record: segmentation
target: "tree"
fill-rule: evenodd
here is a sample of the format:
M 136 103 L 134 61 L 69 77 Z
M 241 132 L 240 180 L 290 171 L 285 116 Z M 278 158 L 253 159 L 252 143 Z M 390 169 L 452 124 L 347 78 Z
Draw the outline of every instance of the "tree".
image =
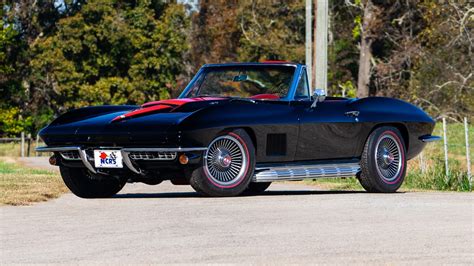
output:
M 193 73 L 204 64 L 209 63 L 213 63 L 237 61 L 238 56 L 237 51 L 241 34 L 238 22 L 238 1 L 213 1 L 205 0 L 200 2 L 200 8 L 198 13 L 194 14 L 193 19 L 191 49 L 190 53 L 191 71 Z
M 252 0 L 241 3 L 239 15 L 239 28 L 241 32 L 240 45 L 238 49 L 238 60 L 243 61 L 280 60 L 285 60 L 297 62 L 304 62 L 305 52 L 305 30 L 304 1 L 281 1 L 263 2 Z
M 472 4 L 460 1 L 446 1 L 445 3 L 431 2 L 424 2 L 416 5 L 422 14 L 425 26 L 419 35 L 417 43 L 421 46 L 421 50 L 413 61 L 413 74 L 407 92 L 407 98 L 421 106 L 437 117 L 444 116 L 461 122 L 465 115 L 472 120 L 474 109 L 474 57 L 473 53 L 474 47 L 474 8 Z
M 187 49 L 185 32 L 188 23 L 183 6 L 170 4 L 163 10 L 157 10 L 148 1 L 132 4 L 126 2 L 102 0 L 90 2 L 84 5 L 79 13 L 59 21 L 56 34 L 38 41 L 32 48 L 35 55 L 31 62 L 32 74 L 30 83 L 36 95 L 35 99 L 50 107 L 58 114 L 68 109 L 89 105 L 112 104 L 137 104 L 152 100 L 169 97 L 170 92 L 176 83 L 175 74 L 180 72 L 182 68 L 181 57 Z
M 372 50 L 373 39 L 374 29 L 376 24 L 377 18 L 377 9 L 371 0 L 366 0 L 364 4 L 361 3 L 363 10 L 363 16 L 360 37 L 361 35 L 360 46 L 360 55 L 359 66 L 357 92 L 357 97 L 361 98 L 369 96 L 369 86 L 371 74 Z

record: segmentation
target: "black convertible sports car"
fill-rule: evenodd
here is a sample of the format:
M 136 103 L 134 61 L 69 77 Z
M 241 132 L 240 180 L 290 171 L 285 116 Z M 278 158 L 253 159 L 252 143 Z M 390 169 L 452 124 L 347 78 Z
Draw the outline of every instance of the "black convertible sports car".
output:
M 212 64 L 203 66 L 177 99 L 151 102 L 138 106 L 97 106 L 78 109 L 63 114 L 42 130 L 39 134 L 48 146 L 37 148 L 38 152 L 54 152 L 49 163 L 59 166 L 61 174 L 68 188 L 79 197 L 109 197 L 120 191 L 127 181 L 154 185 L 168 179 L 174 184 L 189 184 L 199 193 L 210 196 L 231 196 L 263 192 L 274 181 L 356 176 L 368 192 L 395 192 L 403 182 L 407 168 L 406 162 L 421 152 L 427 142 L 440 139 L 431 135 L 435 122 L 418 107 L 396 99 L 376 97 L 357 99 L 326 97 L 324 90 L 317 90 L 311 96 L 305 66 L 292 62 Z

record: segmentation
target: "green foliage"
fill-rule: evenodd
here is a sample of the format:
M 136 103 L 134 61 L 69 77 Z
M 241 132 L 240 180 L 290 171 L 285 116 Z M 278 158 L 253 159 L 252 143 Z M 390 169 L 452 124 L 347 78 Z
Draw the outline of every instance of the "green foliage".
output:
M 240 61 L 284 60 L 299 62 L 304 62 L 305 22 L 303 1 L 295 1 L 284 4 L 278 2 L 264 3 L 256 1 L 246 1 L 242 3 L 239 16 L 242 34 L 238 51 Z
M 353 39 L 358 39 L 360 37 L 361 33 L 362 24 L 362 20 L 360 15 L 357 15 L 354 19 L 354 26 L 352 30 L 352 35 Z
M 88 105 L 113 104 L 138 104 L 148 101 L 176 96 L 201 64 L 236 61 L 287 60 L 304 63 L 305 20 L 304 1 L 200 1 L 198 12 L 186 14 L 183 6 L 169 1 L 153 0 L 132 1 L 114 0 L 15 1 L 5 0 L 1 10 L 0 47 L 0 108 L 19 117 L 31 119 L 31 123 L 21 126 L 33 134 L 53 117 L 70 109 Z M 474 62 L 472 40 L 473 21 L 470 6 L 453 1 L 391 1 L 330 0 L 328 94 L 353 96 L 358 79 L 359 45 L 365 8 L 370 2 L 376 6 L 372 14 L 377 17 L 368 25 L 373 57 L 370 81 L 371 94 L 401 98 L 422 107 L 435 117 L 446 116 L 459 120 L 464 116 L 472 117 L 474 110 Z M 15 123 L 1 121 L 5 132 L 19 132 Z
M 2 20 L 0 23 L 0 75 L 5 75 L 13 72 L 14 70 L 13 66 L 8 63 L 8 58 L 9 50 L 13 48 L 15 41 L 16 36 L 18 35 L 18 31 L 14 30 L 13 25 L 8 25 Z
M 193 15 L 193 23 L 191 35 L 191 49 L 188 55 L 188 62 L 191 66 L 188 75 L 193 75 L 203 64 L 210 63 L 237 61 L 238 54 L 237 53 L 241 33 L 240 28 L 240 22 L 238 19 L 239 10 L 238 5 L 235 1 L 215 1 L 205 0 L 200 2 L 200 12 Z
M 419 169 L 412 169 L 408 172 L 404 182 L 404 187 L 412 189 L 440 190 L 455 191 L 469 191 L 469 180 L 466 171 L 461 168 L 458 160 L 449 160 L 450 168 L 448 177 L 445 176 L 444 160 L 440 158 L 437 158 L 435 164 L 424 173 Z
M 7 136 L 18 136 L 22 132 L 27 132 L 31 129 L 32 123 L 32 117 L 23 118 L 20 113 L 20 108 L 15 107 L 8 109 L 0 109 L 0 133 Z
M 357 45 L 358 39 L 354 39 L 353 34 L 354 33 L 347 29 L 352 28 L 354 29 L 361 25 L 356 25 L 357 17 L 361 15 L 357 13 L 354 14 L 351 9 L 346 6 L 344 0 L 338 0 L 332 6 L 330 12 L 330 25 L 334 25 L 330 29 L 332 36 L 330 39 L 328 50 L 328 91 L 329 95 L 342 96 L 342 91 L 346 89 L 346 95 L 355 96 L 352 92 L 353 87 L 357 84 L 357 80 L 359 53 Z
M 4 134 L 16 134 L 21 126 L 24 131 L 27 127 L 33 134 L 54 116 L 73 108 L 91 105 L 114 104 L 140 104 L 147 101 L 168 98 L 177 85 L 177 73 L 183 72 L 184 65 L 182 61 L 185 52 L 189 50 L 187 38 L 189 26 L 189 19 L 182 5 L 164 3 L 157 0 L 140 1 L 134 2 L 115 0 L 78 1 L 78 0 L 55 3 L 44 1 L 31 3 L 8 1 L 1 12 L 6 12 L 3 16 L 0 35 L 0 89 L 2 96 L 0 108 L 7 110 L 7 114 L 25 118 L 30 122 L 25 124 L 2 121 Z
M 332 91 L 339 91 L 342 93 L 333 93 L 334 96 L 338 96 L 342 97 L 342 96 L 350 98 L 355 98 L 356 96 L 357 90 L 356 86 L 351 82 L 353 81 L 346 81 L 346 82 L 338 84 L 339 89 L 333 88 Z
M 36 78 L 34 82 L 36 86 L 44 85 L 50 88 L 53 96 L 49 103 L 67 109 L 90 105 L 113 104 L 135 104 L 157 99 L 169 97 L 169 92 L 176 84 L 175 74 L 182 70 L 181 58 L 187 49 L 185 32 L 188 24 L 183 7 L 179 5 L 169 5 L 158 20 L 155 12 L 147 2 L 131 7 L 127 6 L 123 7 L 112 1 L 94 1 L 85 5 L 79 14 L 60 20 L 58 27 L 58 33 L 40 41 L 33 48 L 37 54 L 31 62 L 32 70 Z
M 444 115 L 460 121 L 464 116 L 471 117 L 474 112 L 474 55 L 474 47 L 472 43 L 474 20 L 471 9 L 466 5 L 460 5 L 456 3 L 446 4 L 435 2 L 422 2 L 417 6 L 422 12 L 424 21 L 426 25 L 418 36 L 423 45 L 423 52 L 416 56 L 414 60 L 413 75 L 407 91 L 410 94 L 405 97 L 412 101 L 416 102 L 431 113 L 438 116 Z

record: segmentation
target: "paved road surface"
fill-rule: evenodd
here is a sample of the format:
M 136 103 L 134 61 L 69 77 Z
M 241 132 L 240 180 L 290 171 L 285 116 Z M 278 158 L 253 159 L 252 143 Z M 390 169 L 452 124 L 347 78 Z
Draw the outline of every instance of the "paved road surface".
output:
M 134 184 L 128 185 L 117 197 L 110 199 L 82 200 L 68 193 L 57 200 L 25 207 L 0 207 L 0 263 L 189 263 L 258 263 L 275 264 L 298 263 L 302 264 L 319 263 L 433 263 L 437 264 L 452 263 L 474 264 L 474 239 L 473 224 L 474 202 L 473 194 L 463 193 L 412 193 L 378 194 L 318 191 L 313 187 L 289 184 L 272 185 L 269 192 L 261 196 L 232 198 L 205 198 L 197 196 L 188 186 L 175 186 L 166 183 L 156 186 Z

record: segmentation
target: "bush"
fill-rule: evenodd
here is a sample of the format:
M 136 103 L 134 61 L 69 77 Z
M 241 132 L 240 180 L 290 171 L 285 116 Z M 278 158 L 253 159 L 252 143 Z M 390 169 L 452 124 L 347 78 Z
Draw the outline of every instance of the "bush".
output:
M 18 136 L 21 132 L 30 131 L 32 126 L 32 118 L 30 117 L 23 118 L 21 114 L 20 109 L 16 107 L 12 107 L 7 109 L 0 109 L 0 136 Z

